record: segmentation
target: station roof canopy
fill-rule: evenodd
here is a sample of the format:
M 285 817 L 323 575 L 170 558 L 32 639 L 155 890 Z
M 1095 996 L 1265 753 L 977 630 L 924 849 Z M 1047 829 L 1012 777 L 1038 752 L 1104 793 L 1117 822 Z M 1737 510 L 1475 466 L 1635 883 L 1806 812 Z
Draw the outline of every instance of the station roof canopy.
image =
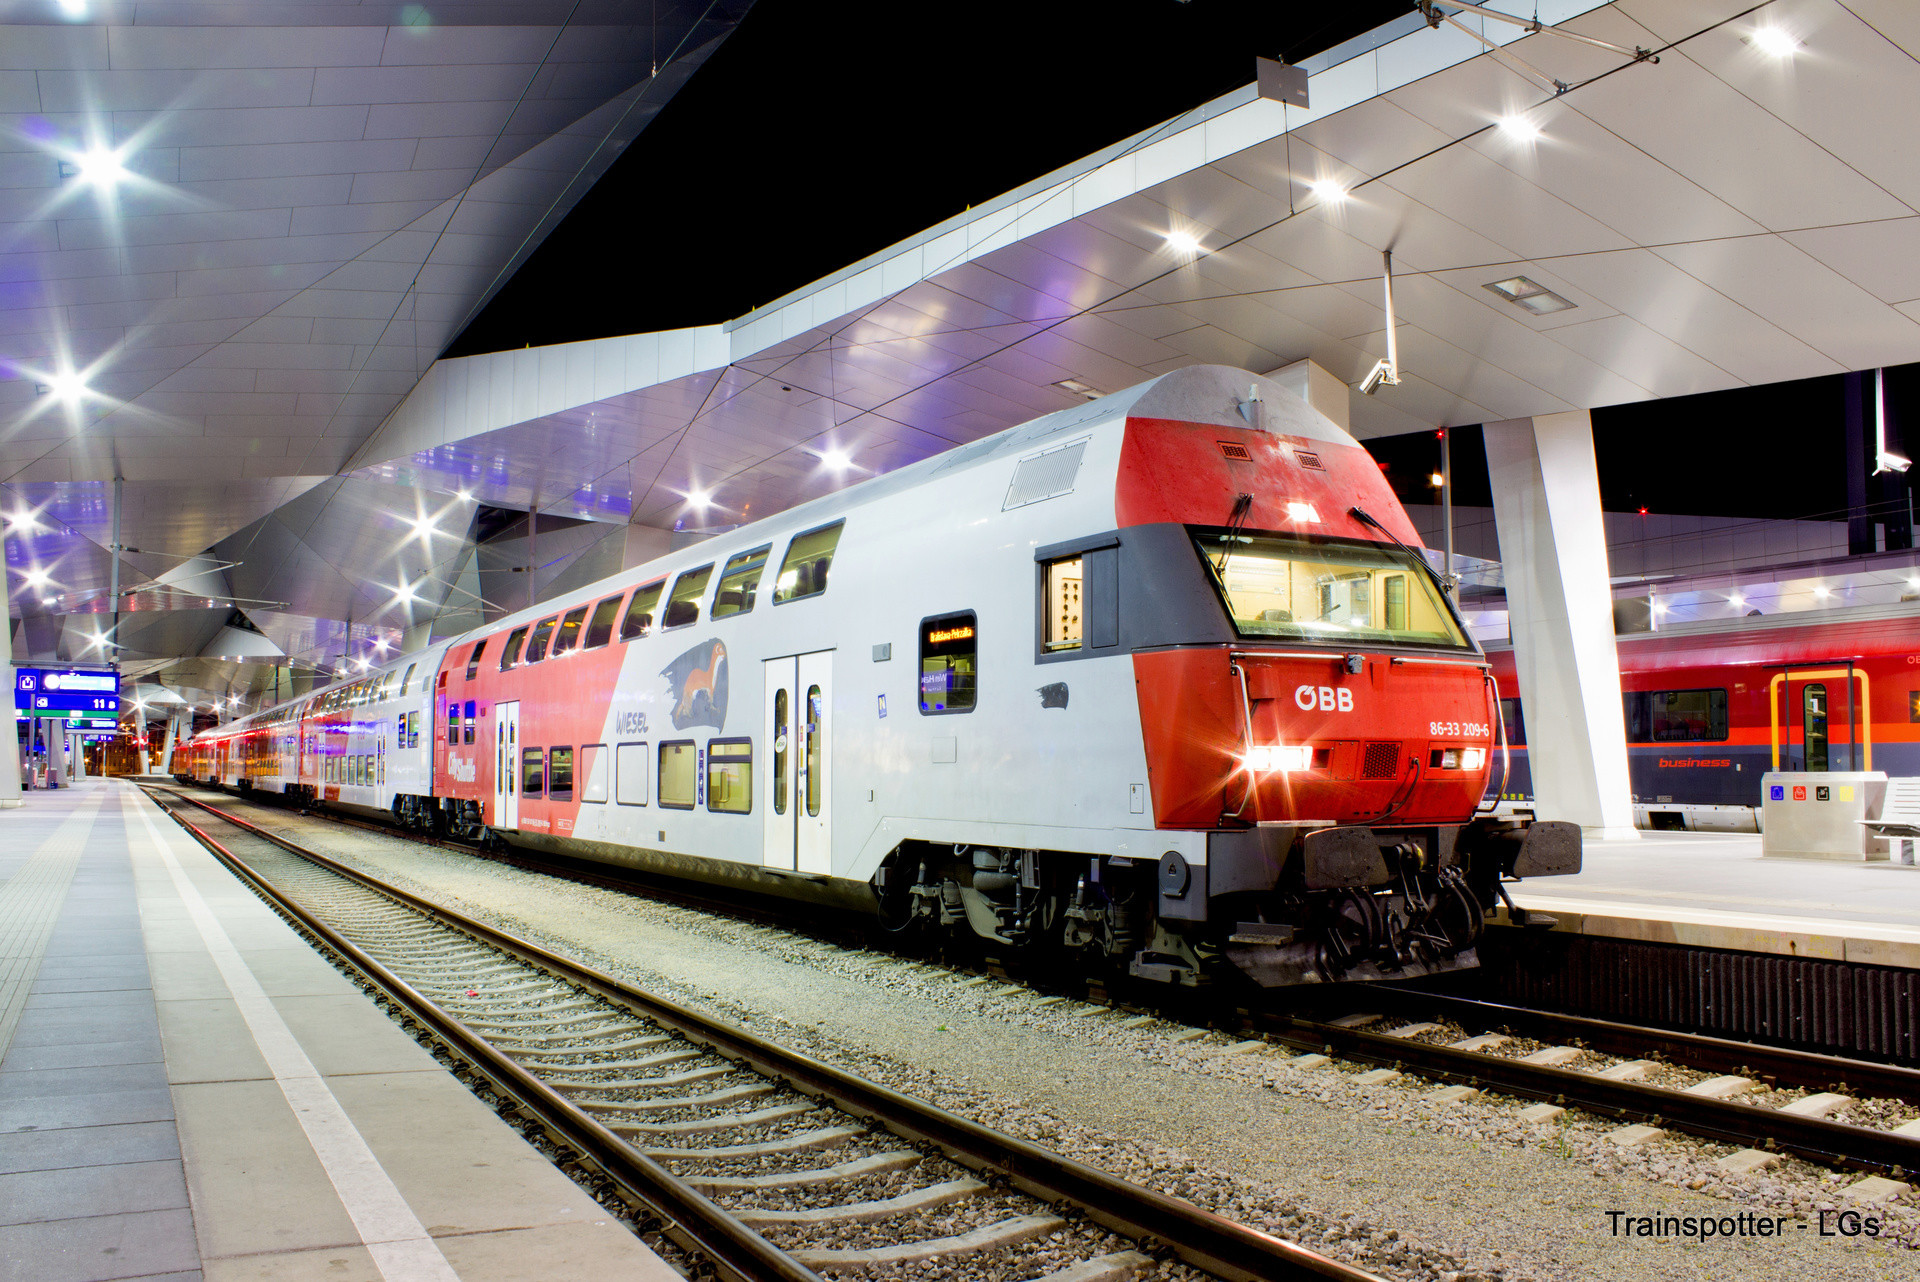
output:
M 1237 92 L 1041 179 L 728 324 L 426 363 L 459 318 L 441 302 L 433 340 L 411 338 L 431 262 L 417 248 L 365 317 L 308 303 L 243 322 L 267 328 L 250 352 L 236 338 L 166 340 L 189 354 L 149 386 L 114 391 L 132 404 L 66 429 L 14 383 L 5 409 L 24 425 L 2 448 L 15 504 L 60 506 L 59 519 L 99 544 L 113 466 L 129 479 L 125 519 L 151 521 L 176 557 L 209 550 L 226 593 L 282 605 L 281 649 L 306 660 L 343 653 L 311 620 L 344 618 L 393 638 L 433 617 L 477 621 L 478 525 L 462 505 L 547 513 L 568 523 L 545 586 L 585 574 L 626 525 L 733 524 L 1188 363 L 1227 363 L 1265 372 L 1307 357 L 1353 384 L 1386 352 L 1380 255 L 1392 250 L 1401 383 L 1352 401 L 1359 436 L 1611 405 L 1920 360 L 1920 151 L 1887 144 L 1886 128 L 1920 110 L 1920 13 L 1898 0 L 1780 0 L 1756 9 L 1736 0 L 1542 3 L 1540 33 L 1459 10 L 1435 28 L 1417 15 L 1311 60 L 1307 110 Z M 132 249 L 80 249 L 28 249 L 41 270 L 77 254 L 107 255 L 88 289 L 137 293 L 146 274 L 107 269 Z M 445 263 L 477 299 L 513 255 L 496 253 L 485 273 Z M 447 194 L 412 217 L 459 217 Z M 304 267 L 297 297 L 331 292 Z M 413 537 L 430 517 L 449 538 Z M 378 271 L 356 256 L 348 279 Z M 29 198 L 53 199 L 51 176 Z

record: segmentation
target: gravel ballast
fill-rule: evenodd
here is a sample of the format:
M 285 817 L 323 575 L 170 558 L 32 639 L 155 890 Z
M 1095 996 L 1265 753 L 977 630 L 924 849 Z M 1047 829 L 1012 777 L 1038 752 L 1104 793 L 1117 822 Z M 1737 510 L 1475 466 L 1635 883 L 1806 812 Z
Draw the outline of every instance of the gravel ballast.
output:
M 1617 1278 L 1908 1278 L 1920 1273 L 1920 1219 L 1911 1194 L 1861 1211 L 1879 1220 L 1878 1240 L 1838 1234 L 1846 1177 L 1792 1159 L 1751 1176 L 1729 1176 L 1713 1165 L 1730 1147 L 1674 1136 L 1633 1148 L 1608 1139 L 1619 1123 L 1571 1112 L 1543 1125 L 1519 1119 L 1524 1102 L 1486 1094 L 1461 1103 L 1436 1103 L 1432 1085 L 1410 1075 L 1383 1086 L 1355 1082 L 1364 1066 L 1290 1067 L 1285 1052 L 1222 1053 L 1232 1041 L 1217 1034 L 1180 1042 L 1181 1026 L 1156 1020 L 1132 1029 L 1075 1001 L 1043 1006 L 1021 989 L 964 983 L 953 973 L 871 953 L 852 953 L 801 935 L 543 876 L 473 856 L 251 807 L 248 818 L 372 873 L 650 989 L 982 1122 L 1392 1278 L 1435 1280 Z M 1631 1216 L 1788 1217 L 1781 1237 L 1620 1237 L 1612 1211 Z

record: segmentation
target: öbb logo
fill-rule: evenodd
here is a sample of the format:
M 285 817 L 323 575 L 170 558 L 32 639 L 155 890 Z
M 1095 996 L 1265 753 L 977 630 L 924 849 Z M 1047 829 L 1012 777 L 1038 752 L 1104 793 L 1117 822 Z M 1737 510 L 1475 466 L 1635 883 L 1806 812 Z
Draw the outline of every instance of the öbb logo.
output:
M 1312 710 L 1348 712 L 1353 710 L 1353 694 L 1351 688 L 1315 687 L 1308 684 L 1296 687 L 1295 696 L 1296 705 L 1302 710 Z

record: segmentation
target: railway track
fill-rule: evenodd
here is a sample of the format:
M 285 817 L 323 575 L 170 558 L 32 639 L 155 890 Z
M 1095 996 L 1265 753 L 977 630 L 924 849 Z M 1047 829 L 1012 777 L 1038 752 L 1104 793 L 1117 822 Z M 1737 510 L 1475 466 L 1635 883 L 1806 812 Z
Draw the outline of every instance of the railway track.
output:
M 970 1277 L 1069 1282 L 1114 1282 L 1157 1267 L 1159 1255 L 1222 1279 L 1371 1279 L 1369 1274 L 892 1091 L 665 1000 L 352 869 L 214 806 L 165 788 L 148 787 L 156 802 L 293 924 L 357 971 L 413 1024 L 458 1057 L 461 1075 L 536 1123 L 629 1204 L 662 1221 L 666 1235 L 726 1278 L 794 1282 L 826 1276 L 882 1276 L 924 1260 L 964 1260 Z M 192 822 L 182 807 L 195 807 L 231 825 L 234 850 Z
M 1196 1010 L 1190 993 L 1180 995 L 1182 1009 L 1129 1002 L 1126 1009 L 1212 1026 L 1304 1054 L 1338 1058 L 1388 1071 L 1380 1083 L 1405 1075 L 1467 1090 L 1459 1099 L 1485 1089 L 1542 1102 L 1542 1121 L 1569 1107 L 1621 1121 L 1620 1143 L 1649 1144 L 1670 1130 L 1737 1146 L 1733 1171 L 1761 1170 L 1785 1155 L 1899 1181 L 1920 1169 L 1920 1119 L 1892 1128 L 1834 1119 L 1862 1099 L 1920 1104 L 1920 1070 L 1643 1026 L 1482 1002 L 1387 985 L 1353 986 L 1349 1015 L 1315 1017 L 1214 1006 Z M 628 880 L 515 854 L 510 859 L 530 869 L 631 890 Z M 364 821 L 328 815 L 331 821 L 465 851 L 473 847 Z M 759 918 L 765 915 L 729 902 L 668 894 L 673 903 Z
M 1375 1066 L 1373 1082 L 1385 1083 L 1404 1073 L 1439 1083 L 1457 1101 L 1487 1088 L 1538 1101 L 1530 1120 L 1549 1121 L 1570 1107 L 1624 1122 L 1613 1138 L 1623 1146 L 1655 1142 L 1669 1129 L 1737 1147 L 1721 1164 L 1735 1173 L 1765 1169 L 1785 1154 L 1870 1175 L 1853 1189 L 1859 1198 L 1883 1197 L 1920 1165 L 1920 1117 L 1891 1128 L 1840 1119 L 1864 1102 L 1920 1104 L 1920 1071 L 1894 1066 L 1421 993 L 1371 987 L 1361 996 L 1369 1005 L 1343 1017 L 1253 1016 L 1244 1027 L 1311 1057 L 1337 1057 Z

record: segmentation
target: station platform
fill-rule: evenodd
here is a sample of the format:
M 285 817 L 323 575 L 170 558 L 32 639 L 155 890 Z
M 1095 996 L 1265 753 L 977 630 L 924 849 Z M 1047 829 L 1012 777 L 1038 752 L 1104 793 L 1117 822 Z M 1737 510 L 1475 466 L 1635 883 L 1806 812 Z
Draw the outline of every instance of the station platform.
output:
M 1510 889 L 1518 906 L 1554 915 L 1560 930 L 1595 936 L 1920 969 L 1920 867 L 1887 861 L 1863 862 L 1762 858 L 1760 835 L 1681 832 L 1642 832 L 1637 839 L 1587 839 L 1582 873 L 1521 883 Z
M 0 1281 L 83 1282 L 99 1279 L 338 1279 L 342 1282 L 424 1282 L 612 1278 L 666 1282 L 679 1276 L 521 1138 L 128 782 L 91 779 L 59 791 L 30 793 L 23 807 L 0 811 Z

